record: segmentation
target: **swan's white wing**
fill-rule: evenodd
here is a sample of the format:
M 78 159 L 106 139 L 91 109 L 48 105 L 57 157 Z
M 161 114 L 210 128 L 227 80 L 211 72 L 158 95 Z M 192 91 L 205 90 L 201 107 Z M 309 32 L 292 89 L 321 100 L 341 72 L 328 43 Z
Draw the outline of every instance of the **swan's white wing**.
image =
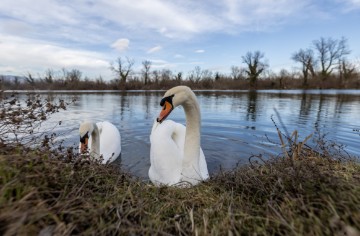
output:
M 209 178 L 209 175 L 206 161 L 205 156 L 203 152 L 202 148 L 200 148 L 200 153 L 199 164 L 200 172 L 202 180 L 205 180 Z
M 184 150 L 186 127 L 183 125 L 170 120 L 166 120 L 160 124 L 155 121 L 152 130 L 150 137 L 151 146 L 150 153 L 150 159 L 151 165 L 149 171 L 149 178 L 155 185 L 159 185 L 163 184 L 168 185 L 173 185 L 182 181 L 182 170 Z M 200 147 L 200 156 L 199 160 L 200 174 L 202 179 L 205 180 L 209 178 L 206 160 L 202 149 Z
M 107 121 L 103 121 L 105 122 L 97 122 L 96 124 L 98 127 L 100 135 L 100 153 L 103 157 L 103 159 L 102 163 L 112 162 L 118 158 L 121 152 L 121 136 L 119 131 L 116 126 L 115 126 L 111 123 Z M 91 139 L 89 139 L 89 144 L 91 141 Z
M 198 160 L 197 158 L 198 163 L 198 167 L 195 166 L 195 163 L 189 166 L 187 166 L 183 165 L 181 182 L 187 182 L 192 184 L 190 185 L 195 185 L 199 183 L 201 181 L 208 179 L 209 177 L 206 160 L 205 157 L 204 153 L 201 147 L 200 148 L 200 152 Z
M 183 153 L 184 142 L 185 138 L 185 127 L 171 120 L 166 120 L 160 124 L 155 121 L 152 130 L 150 137 L 151 146 L 150 151 L 150 159 L 151 165 L 149 171 L 149 177 L 152 182 L 156 185 L 172 185 L 178 183 L 180 180 L 181 176 Z

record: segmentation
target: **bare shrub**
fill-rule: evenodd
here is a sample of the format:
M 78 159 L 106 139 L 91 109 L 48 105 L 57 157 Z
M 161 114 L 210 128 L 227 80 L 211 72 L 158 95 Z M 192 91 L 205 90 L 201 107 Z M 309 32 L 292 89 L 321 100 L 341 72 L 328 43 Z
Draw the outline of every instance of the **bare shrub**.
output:
M 6 146 L 23 145 L 27 146 L 40 145 L 43 147 L 49 147 L 56 134 L 50 131 L 41 131 L 42 123 L 47 120 L 49 116 L 62 110 L 66 110 L 66 106 L 75 102 L 75 99 L 69 102 L 64 101 L 63 99 L 58 99 L 56 102 L 52 97 L 44 98 L 38 94 L 27 94 L 27 98 L 24 100 L 19 99 L 18 94 L 14 93 L 10 94 L 3 94 L 0 103 L 0 146 Z M 56 126 L 61 125 L 61 120 Z

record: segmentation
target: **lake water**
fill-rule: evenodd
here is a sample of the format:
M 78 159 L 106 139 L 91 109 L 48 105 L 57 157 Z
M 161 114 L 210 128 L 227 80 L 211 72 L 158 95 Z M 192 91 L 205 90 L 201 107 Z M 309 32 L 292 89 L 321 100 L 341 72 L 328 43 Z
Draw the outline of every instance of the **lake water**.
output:
M 347 152 L 352 155 L 358 156 L 360 152 L 360 133 L 353 129 L 360 129 L 360 90 L 310 90 L 306 91 L 298 90 L 264 90 L 260 91 L 195 91 L 201 108 L 202 121 L 201 144 L 206 157 L 210 174 L 219 170 L 220 166 L 225 169 L 231 169 L 238 164 L 248 163 L 250 155 L 265 154 L 264 156 L 275 155 L 281 153 L 277 131 L 272 119 L 284 133 L 288 132 L 290 136 L 295 129 L 299 132 L 300 140 L 311 134 L 315 136 L 325 134 L 328 140 L 333 140 L 340 144 L 344 144 Z M 58 92 L 39 92 L 46 96 L 54 97 L 69 100 L 73 97 L 77 99 L 76 103 L 68 106 L 67 110 L 54 115 L 46 122 L 49 127 L 61 120 L 63 124 L 55 129 L 60 133 L 59 139 L 65 140 L 65 144 L 77 146 L 79 139 L 78 129 L 80 122 L 86 119 L 97 121 L 107 120 L 113 123 L 120 130 L 122 138 L 122 149 L 121 164 L 123 168 L 142 178 L 148 178 L 147 173 L 150 163 L 149 157 L 150 145 L 149 137 L 153 122 L 161 110 L 159 103 L 165 91 L 131 91 L 125 92 L 73 91 L 69 92 L 62 91 Z M 174 110 L 168 118 L 181 123 L 185 124 L 185 117 L 183 109 L 179 108 Z

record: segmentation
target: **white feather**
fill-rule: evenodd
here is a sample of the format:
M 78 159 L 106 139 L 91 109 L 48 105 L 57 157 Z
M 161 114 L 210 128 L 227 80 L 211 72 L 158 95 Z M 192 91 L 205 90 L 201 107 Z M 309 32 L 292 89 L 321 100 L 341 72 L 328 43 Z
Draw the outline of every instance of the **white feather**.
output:
M 111 123 L 107 121 L 100 122 L 94 123 L 95 122 L 86 121 L 81 124 L 79 130 L 81 138 L 84 135 L 88 132 L 89 136 L 88 146 L 90 149 L 90 154 L 93 158 L 98 159 L 102 158 L 102 164 L 110 163 L 116 160 L 120 156 L 121 150 L 121 136 L 119 130 Z M 93 140 L 96 135 L 100 136 L 97 143 L 92 144 Z M 79 150 L 80 153 L 80 147 Z

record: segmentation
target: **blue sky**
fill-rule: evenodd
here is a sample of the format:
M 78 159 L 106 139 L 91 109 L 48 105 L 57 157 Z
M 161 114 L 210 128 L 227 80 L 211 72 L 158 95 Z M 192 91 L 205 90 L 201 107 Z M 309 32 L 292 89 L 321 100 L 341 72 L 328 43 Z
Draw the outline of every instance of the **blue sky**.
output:
M 351 53 L 347 58 L 360 69 L 360 0 L 257 0 L 210 0 L 204 1 L 182 0 L 136 0 L 132 1 L 120 0 L 41 0 L 34 1 L 21 0 L 0 0 L 0 74 L 25 75 L 29 72 L 33 74 L 42 76 L 48 68 L 59 71 L 63 68 L 70 69 L 79 69 L 85 77 L 96 78 L 101 75 L 106 80 L 114 78 L 109 68 L 110 63 L 118 57 L 129 57 L 135 60 L 134 70 L 141 70 L 141 61 L 148 60 L 152 62 L 152 69 L 169 69 L 175 72 L 182 72 L 186 74 L 196 66 L 223 73 L 230 73 L 231 66 L 242 66 L 241 57 L 249 51 L 260 50 L 264 53 L 272 71 L 276 72 L 283 68 L 290 70 L 296 69 L 297 64 L 291 60 L 291 55 L 301 48 L 310 48 L 313 41 L 321 37 L 339 39 L 343 36 L 347 39 Z

